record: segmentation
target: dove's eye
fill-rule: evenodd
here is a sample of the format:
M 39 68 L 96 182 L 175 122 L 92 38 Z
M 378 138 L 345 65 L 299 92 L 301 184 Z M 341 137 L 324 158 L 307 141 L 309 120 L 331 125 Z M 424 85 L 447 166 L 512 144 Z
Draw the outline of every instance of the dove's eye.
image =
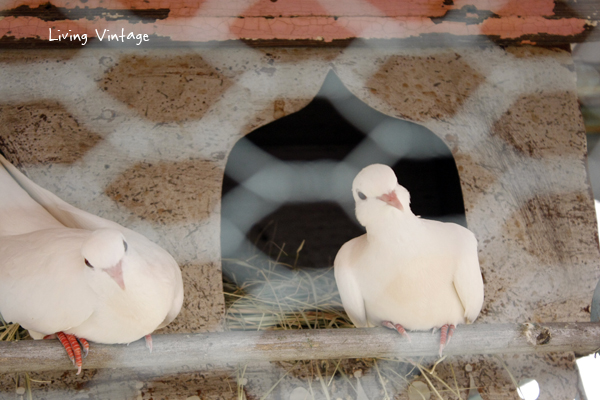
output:
M 123 239 L 124 251 L 127 252 L 128 246 L 127 244 Z
M 91 267 L 89 268 L 94 268 L 89 262 L 86 258 L 85 260 L 84 258 L 86 266 Z
M 363 193 L 359 191 L 357 193 L 358 197 L 362 200 L 366 200 L 367 198 L 367 196 Z

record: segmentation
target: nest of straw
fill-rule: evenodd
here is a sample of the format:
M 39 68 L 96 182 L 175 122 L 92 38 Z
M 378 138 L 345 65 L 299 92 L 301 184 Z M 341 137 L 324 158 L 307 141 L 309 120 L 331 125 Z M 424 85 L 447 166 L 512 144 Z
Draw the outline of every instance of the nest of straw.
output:
M 297 268 L 293 265 L 259 256 L 255 256 L 245 260 L 231 259 L 223 259 L 224 270 L 229 272 L 230 278 L 224 278 L 224 292 L 226 307 L 226 327 L 230 330 L 304 329 L 354 328 L 341 303 L 333 272 L 333 267 L 323 268 Z M 276 362 L 285 370 L 297 378 L 308 380 L 327 377 L 330 382 L 334 375 L 351 376 L 357 370 L 368 370 L 373 367 L 374 359 L 349 359 L 347 360 L 321 360 L 286 362 Z
M 323 268 L 296 268 L 291 265 L 257 256 L 247 260 L 223 259 L 225 269 L 231 271 L 233 278 L 224 280 L 224 292 L 226 308 L 226 327 L 231 330 L 299 329 L 315 329 L 350 328 L 354 326 L 343 309 L 333 274 L 333 267 Z M 244 276 L 244 280 L 235 277 Z
M 280 261 L 281 251 L 276 260 L 260 255 L 255 255 L 246 259 L 223 259 L 224 281 L 224 291 L 226 310 L 226 329 L 233 330 L 307 329 L 354 328 L 343 308 L 332 268 L 297 268 L 298 254 L 287 263 Z M 438 361 L 430 371 L 419 362 L 401 359 L 389 360 L 366 358 L 362 359 L 293 361 L 276 363 L 292 377 L 298 378 L 308 383 L 317 381 L 328 398 L 333 395 L 332 382 L 337 381 L 337 387 L 346 386 L 349 394 L 361 397 L 354 384 L 361 374 L 370 373 L 375 379 L 384 394 L 384 398 L 394 398 L 408 388 L 416 375 L 422 375 L 427 383 L 423 383 L 427 390 L 431 389 L 439 399 L 451 394 L 460 398 L 460 392 L 469 388 L 459 389 L 455 377 L 452 385 L 445 382 L 434 371 Z
M 17 341 L 30 338 L 28 332 L 18 324 L 11 323 L 7 323 L 0 313 L 0 341 Z
M 0 341 L 17 341 L 27 339 L 31 339 L 27 330 L 22 327 L 17 323 L 7 323 L 0 313 Z M 28 400 L 32 400 L 32 389 L 31 384 L 32 380 L 27 372 L 20 374 L 16 374 L 14 379 L 16 392 L 22 399 L 24 394 Z

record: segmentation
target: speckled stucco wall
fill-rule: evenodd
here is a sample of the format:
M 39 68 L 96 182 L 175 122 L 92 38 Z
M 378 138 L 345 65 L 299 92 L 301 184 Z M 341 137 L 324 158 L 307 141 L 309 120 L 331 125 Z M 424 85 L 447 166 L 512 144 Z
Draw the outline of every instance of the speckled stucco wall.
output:
M 119 50 L 86 48 L 78 51 L 6 51 L 0 54 L 0 150 L 36 182 L 76 206 L 140 231 L 172 253 L 182 268 L 186 296 L 181 314 L 164 332 L 220 331 L 223 312 L 219 243 L 221 182 L 228 155 L 238 139 L 256 128 L 302 108 L 314 98 L 328 72 L 332 69 L 355 96 L 382 113 L 423 124 L 444 140 L 453 152 L 460 174 L 468 223 L 479 239 L 481 264 L 486 284 L 486 300 L 479 322 L 588 321 L 589 315 L 585 308 L 600 274 L 598 242 L 592 196 L 586 172 L 584 131 L 575 93 L 575 77 L 570 55 L 563 51 L 532 48 L 393 49 L 374 49 L 362 46 L 343 48 L 235 48 L 195 50 Z M 568 355 L 505 357 L 514 374 L 538 379 L 544 398 L 574 398 L 576 379 L 573 357 Z M 476 385 L 482 383 L 485 400 L 510 391 L 510 379 L 494 358 L 470 358 Z M 86 371 L 82 378 L 69 374 L 46 374 L 56 383 L 45 387 L 49 394 L 64 391 L 101 396 L 93 382 L 116 378 L 108 372 Z M 132 389 L 127 396 L 158 399 L 175 391 L 154 381 Z M 208 384 L 203 376 L 183 376 L 172 381 L 185 382 L 189 397 Z

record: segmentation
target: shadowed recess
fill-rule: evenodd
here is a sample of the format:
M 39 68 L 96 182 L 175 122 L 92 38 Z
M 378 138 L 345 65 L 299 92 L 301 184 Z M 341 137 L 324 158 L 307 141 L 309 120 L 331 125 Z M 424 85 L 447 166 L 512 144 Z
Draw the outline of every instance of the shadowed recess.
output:
M 365 105 L 348 91 L 334 73 L 330 72 L 316 98 L 303 109 L 255 130 L 239 141 L 229 155 L 223 187 L 222 226 L 221 240 L 223 257 L 243 258 L 254 251 L 248 243 L 254 243 L 257 248 L 274 257 L 280 252 L 278 246 L 285 244 L 282 260 L 293 264 L 296 257 L 296 251 L 305 240 L 298 265 L 316 267 L 331 265 L 341 244 L 365 232 L 353 215 L 354 201 L 351 194 L 352 179 L 360 169 L 372 163 L 384 163 L 392 166 L 400 183 L 411 192 L 413 212 L 427 218 L 454 221 L 466 226 L 464 207 L 458 172 L 450 150 L 435 134 L 420 125 L 386 116 Z M 235 241 L 243 234 L 246 239 L 245 246 Z

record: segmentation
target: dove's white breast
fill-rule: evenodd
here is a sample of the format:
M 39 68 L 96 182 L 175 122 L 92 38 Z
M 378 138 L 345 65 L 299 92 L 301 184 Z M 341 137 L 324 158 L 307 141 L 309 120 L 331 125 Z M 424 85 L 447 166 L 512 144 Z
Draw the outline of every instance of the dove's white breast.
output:
M 122 290 L 113 282 L 107 282 L 111 285 L 94 285 L 100 306 L 95 309 L 93 314 L 79 326 L 66 332 L 94 341 L 104 343 L 129 343 L 149 334 L 158 328 L 165 319 L 172 307 L 172 301 L 175 297 L 176 279 L 175 274 L 169 274 L 170 270 L 158 268 L 149 261 L 143 264 L 137 264 L 131 260 L 125 260 L 123 266 L 123 278 L 127 290 Z
M 363 299 L 368 326 L 378 326 L 385 320 L 400 324 L 409 330 L 424 330 L 448 324 L 465 323 L 465 309 L 457 293 L 454 282 L 457 271 L 461 268 L 471 268 L 473 277 L 480 273 L 477 261 L 472 265 L 468 265 L 472 260 L 474 253 L 476 261 L 476 241 L 471 232 L 457 225 L 417 219 L 415 224 L 408 229 L 403 227 L 397 231 L 387 232 L 377 237 L 364 235 L 351 241 L 340 252 L 346 261 L 339 273 L 352 274 Z M 475 286 L 474 291 L 483 290 Z
M 161 268 L 160 260 L 142 262 L 133 248 L 123 260 L 123 278 L 127 290 L 122 290 L 108 275 L 98 270 L 92 279 L 88 279 L 92 272 L 86 269 L 81 252 L 82 243 L 89 237 L 90 231 L 64 228 L 37 231 L 28 234 L 0 237 L 0 309 L 6 321 L 18 321 L 24 328 L 46 335 L 61 331 L 101 343 L 127 343 L 137 340 L 153 331 L 164 321 L 172 307 L 172 299 L 176 298 L 177 278 L 174 269 Z
M 73 263 L 73 258 L 81 260 L 80 248 L 83 242 L 89 235 L 88 231 L 62 228 L 35 231 L 31 233 L 13 236 L 0 236 L 0 310 L 5 321 L 16 321 L 26 328 L 44 334 L 50 334 L 78 326 L 91 316 L 97 306 L 97 298 L 87 285 L 81 272 L 81 262 Z
M 180 311 L 183 300 L 183 287 L 180 269 L 170 254 L 143 236 L 120 225 L 78 209 L 63 201 L 53 194 L 33 183 L 0 155 L 0 311 L 6 321 L 20 323 L 36 338 L 61 331 L 100 343 L 130 343 L 171 322 Z M 96 271 L 94 275 L 86 265 L 82 253 L 82 245 L 95 230 L 108 228 L 120 231 L 130 247 L 122 259 L 123 279 L 126 289 L 122 290 L 104 271 Z

